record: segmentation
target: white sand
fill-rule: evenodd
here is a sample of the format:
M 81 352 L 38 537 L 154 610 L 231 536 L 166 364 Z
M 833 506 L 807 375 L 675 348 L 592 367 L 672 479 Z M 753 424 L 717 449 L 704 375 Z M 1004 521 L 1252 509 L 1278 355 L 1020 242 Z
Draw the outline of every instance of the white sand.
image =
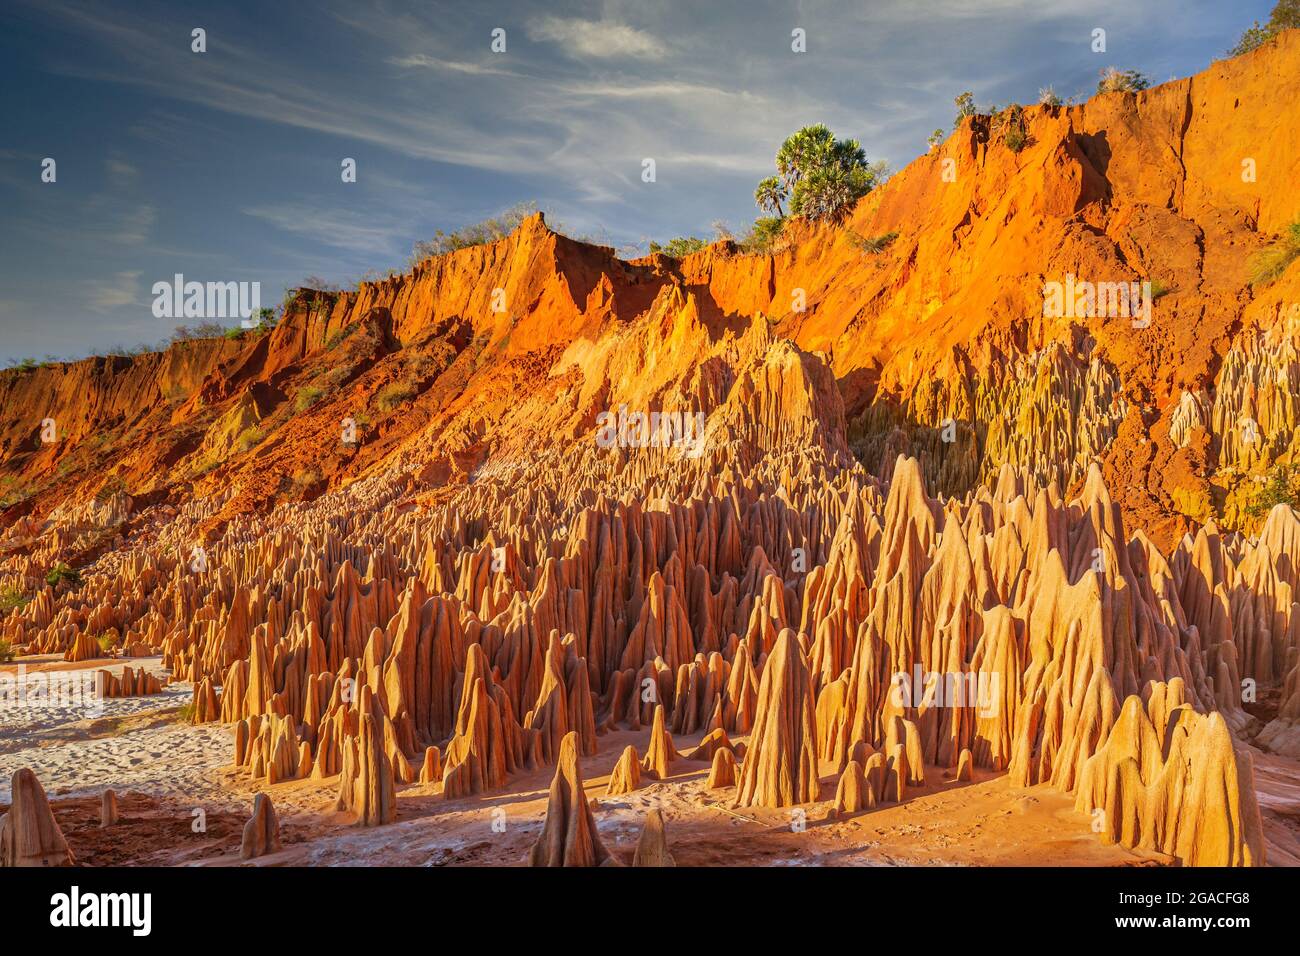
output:
M 215 771 L 229 764 L 231 756 L 231 729 L 217 724 L 194 726 L 176 721 L 175 710 L 192 699 L 190 684 L 173 684 L 152 696 L 100 699 L 69 693 L 44 694 L 50 678 L 84 680 L 102 668 L 118 673 L 124 666 L 145 667 L 155 674 L 164 674 L 156 658 L 115 662 L 93 662 L 84 669 L 27 672 L 20 683 L 12 670 L 8 673 L 10 697 L 0 702 L 0 802 L 9 802 L 11 773 L 23 767 L 32 769 L 49 795 L 90 795 L 110 786 L 121 791 L 131 790 L 186 799 L 229 802 Z

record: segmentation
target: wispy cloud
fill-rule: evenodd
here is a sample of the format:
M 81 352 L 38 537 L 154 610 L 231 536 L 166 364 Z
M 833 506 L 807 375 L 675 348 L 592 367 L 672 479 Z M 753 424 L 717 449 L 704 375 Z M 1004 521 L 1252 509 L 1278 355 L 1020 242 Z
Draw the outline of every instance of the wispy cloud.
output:
M 530 39 L 555 42 L 565 54 L 571 56 L 609 58 L 629 57 L 648 60 L 661 60 L 668 55 L 668 48 L 655 36 L 622 23 L 604 20 L 596 21 L 550 15 L 530 22 L 526 28 Z
M 129 184 L 135 181 L 139 173 L 138 168 L 125 160 L 115 157 L 109 157 L 105 163 L 106 172 L 110 182 L 116 186 L 121 186 Z
M 301 203 L 287 202 L 241 209 L 244 214 L 265 222 L 281 230 L 322 244 L 355 251 L 375 251 L 391 253 L 395 251 L 394 240 L 400 233 L 391 219 L 342 209 L 324 209 Z
M 106 280 L 83 280 L 82 285 L 87 303 L 91 309 L 100 312 L 140 303 L 139 280 L 142 273 L 138 270 L 118 272 Z
M 157 209 L 151 203 L 136 203 L 119 196 L 103 194 L 94 196 L 86 203 L 87 217 L 86 234 L 100 236 L 105 243 L 129 246 L 143 244 L 149 240 L 157 218 Z
M 476 76 L 518 76 L 514 72 L 492 64 L 442 59 L 420 53 L 389 57 L 388 62 L 393 65 L 404 68 L 417 68 Z

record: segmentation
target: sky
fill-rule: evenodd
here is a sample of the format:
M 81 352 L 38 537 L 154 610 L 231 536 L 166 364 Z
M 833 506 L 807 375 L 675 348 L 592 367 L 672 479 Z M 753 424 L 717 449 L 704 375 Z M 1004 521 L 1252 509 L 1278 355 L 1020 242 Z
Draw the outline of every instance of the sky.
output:
M 515 2 L 243 2 L 5 0 L 0 11 L 0 360 L 68 358 L 164 340 L 182 320 L 154 316 L 153 284 L 181 273 L 188 282 L 259 282 L 262 305 L 273 305 L 310 275 L 345 287 L 369 272 L 404 269 L 414 243 L 531 200 L 547 211 L 552 226 L 625 250 L 685 234 L 711 238 L 718 219 L 740 233 L 756 216 L 752 193 L 785 136 L 804 124 L 821 122 L 897 170 L 924 151 L 931 130 L 952 127 L 955 95 L 972 89 L 979 104 L 1035 101 L 1045 85 L 1064 97 L 1090 93 L 1103 66 L 1139 69 L 1157 83 L 1200 71 L 1226 51 L 1253 20 L 1266 20 L 1272 0 L 888 0 L 773 2 L 762 0 L 636 0 Z M 806 53 L 792 51 L 794 29 L 806 31 Z M 1106 30 L 1106 53 L 1092 51 L 1096 28 Z M 343 182 L 343 160 L 355 160 L 356 182 Z M 641 178 L 645 158 L 655 159 L 655 182 Z M 55 160 L 55 181 L 41 181 L 45 159 Z M 193 30 L 205 31 L 206 52 L 194 52 Z M 504 30 L 505 52 L 491 49 L 496 30 Z

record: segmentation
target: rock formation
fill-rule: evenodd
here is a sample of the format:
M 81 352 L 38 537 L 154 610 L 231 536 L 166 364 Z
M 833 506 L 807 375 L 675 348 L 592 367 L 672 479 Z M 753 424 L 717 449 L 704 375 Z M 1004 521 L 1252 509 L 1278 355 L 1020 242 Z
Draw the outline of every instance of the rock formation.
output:
M 570 731 L 561 741 L 555 775 L 552 782 L 543 830 L 529 855 L 529 866 L 599 866 L 611 858 L 601 841 L 590 806 L 585 794 L 578 755 L 579 737 L 576 731 Z
M 855 759 L 848 764 L 838 782 L 831 815 L 836 817 L 853 814 L 866 809 L 873 809 L 876 805 L 876 796 L 872 787 L 865 778 L 862 766 Z
M 786 628 L 781 632 L 763 668 L 750 746 L 741 767 L 736 806 L 782 807 L 816 801 L 819 791 L 812 695 L 807 667 L 793 632 Z
M 423 784 L 439 782 L 442 778 L 441 754 L 438 747 L 430 745 L 426 750 L 419 774 L 419 782 Z
M 115 825 L 119 819 L 119 813 L 116 792 L 112 788 L 104 790 L 101 796 L 101 828 L 106 828 Z
M 354 814 L 359 825 L 372 826 L 390 823 L 396 818 L 395 780 L 391 761 L 385 749 L 382 722 L 371 688 L 363 687 L 354 716 L 356 730 L 343 738 L 343 759 L 337 809 Z
M 0 819 L 0 867 L 26 867 L 73 866 L 75 861 L 50 807 L 43 788 L 30 769 L 21 768 L 13 773 L 11 785 L 11 801 L 9 809 Z
M 164 687 L 162 681 L 142 668 L 137 670 L 127 665 L 119 676 L 105 670 L 100 670 L 96 675 L 101 696 L 108 698 L 116 698 L 144 696 L 160 693 Z
M 615 796 L 632 792 L 641 786 L 641 768 L 637 755 L 635 747 L 629 745 L 624 750 L 610 775 L 606 792 L 606 796 Z
M 670 775 L 672 763 L 678 756 L 671 736 L 665 728 L 664 707 L 658 704 L 655 709 L 649 743 L 643 763 L 643 769 L 654 779 L 665 779 Z
M 1145 707 L 1139 697 L 1128 698 L 1101 748 L 1085 763 L 1077 792 L 1076 809 L 1092 815 L 1101 810 L 1103 840 L 1167 852 L 1189 865 L 1224 866 L 1264 865 L 1264 842 L 1255 801 L 1250 755 L 1235 749 L 1230 732 L 1218 713 L 1199 714 L 1184 702 L 1181 681 L 1176 678 L 1167 685 L 1155 685 Z
M 252 815 L 243 829 L 240 851 L 240 858 L 246 860 L 276 852 L 280 850 L 279 822 L 270 798 L 266 793 L 257 793 L 254 799 Z
M 633 857 L 633 867 L 675 867 L 676 863 L 669 849 L 664 819 L 660 809 L 652 809 L 647 813 L 644 825 Z

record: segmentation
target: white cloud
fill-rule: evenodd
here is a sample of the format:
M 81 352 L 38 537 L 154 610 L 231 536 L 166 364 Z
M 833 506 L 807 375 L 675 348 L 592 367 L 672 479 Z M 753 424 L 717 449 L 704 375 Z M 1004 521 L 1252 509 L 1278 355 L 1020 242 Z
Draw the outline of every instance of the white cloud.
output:
M 403 56 L 389 57 L 387 63 L 404 68 L 418 68 L 479 76 L 480 75 L 518 76 L 511 71 L 492 65 L 464 61 L 446 60 L 420 53 Z
M 141 274 L 139 270 L 118 272 L 108 280 L 87 280 L 83 286 L 89 306 L 96 311 L 102 311 L 140 303 L 139 280 Z
M 244 214 L 264 221 L 283 231 L 324 244 L 356 252 L 368 250 L 392 253 L 395 236 L 400 235 L 393 221 L 370 214 L 362 214 L 343 209 L 322 210 L 306 204 L 287 202 L 241 209 Z
M 556 85 L 555 92 L 577 97 L 596 98 L 644 98 L 655 99 L 708 97 L 747 100 L 757 103 L 763 99 L 745 91 L 723 89 L 716 87 L 692 83 L 647 81 L 635 83 L 620 83 L 598 82 Z
M 87 227 L 84 232 L 102 234 L 107 242 L 117 245 L 135 246 L 148 241 L 151 230 L 157 219 L 157 212 L 154 206 L 147 203 L 137 204 L 112 196 L 97 194 L 85 205 L 92 221 L 100 224 Z
M 137 177 L 139 171 L 133 164 L 111 156 L 106 162 L 106 171 L 111 181 L 116 185 L 123 185 L 132 181 Z
M 527 29 L 530 39 L 556 42 L 566 54 L 587 57 L 610 58 L 628 57 L 651 60 L 662 60 L 668 53 L 668 48 L 653 35 L 621 23 L 603 20 L 598 21 L 548 16 L 529 23 Z

